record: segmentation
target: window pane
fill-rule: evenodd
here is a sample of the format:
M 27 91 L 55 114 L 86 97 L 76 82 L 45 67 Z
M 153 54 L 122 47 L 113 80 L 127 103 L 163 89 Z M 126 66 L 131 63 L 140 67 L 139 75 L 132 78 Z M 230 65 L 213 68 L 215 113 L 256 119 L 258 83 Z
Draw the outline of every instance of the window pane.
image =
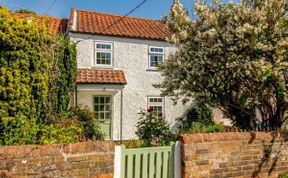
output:
M 98 112 L 99 111 L 105 111 L 105 105 L 101 105 L 100 104 Z
M 110 112 L 107 112 L 105 117 L 106 119 L 110 119 Z
M 97 52 L 96 55 L 96 64 L 100 64 L 105 65 L 105 64 L 107 65 L 111 65 L 112 54 L 111 53 L 101 52 Z
M 105 113 L 100 113 L 100 118 L 98 119 L 103 119 L 101 120 L 105 119 Z
M 107 50 L 111 49 L 111 45 L 109 44 L 97 44 L 96 47 L 98 49 L 107 49 Z
M 162 64 L 163 62 L 163 55 L 150 55 L 150 67 L 157 67 L 158 64 Z
M 163 53 L 163 48 L 150 48 L 150 52 L 155 53 Z
M 106 97 L 106 103 L 110 103 L 110 97 Z

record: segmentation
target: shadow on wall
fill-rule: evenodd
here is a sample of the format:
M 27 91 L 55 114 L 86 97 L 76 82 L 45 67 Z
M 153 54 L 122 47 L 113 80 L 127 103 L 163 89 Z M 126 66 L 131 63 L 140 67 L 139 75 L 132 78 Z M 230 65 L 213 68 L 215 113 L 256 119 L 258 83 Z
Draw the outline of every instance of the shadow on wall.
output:
M 253 171 L 252 177 L 254 178 L 258 177 L 258 174 L 262 171 L 263 165 L 265 165 L 270 160 L 272 160 L 272 163 L 270 169 L 269 167 L 268 175 L 271 176 L 271 175 L 275 169 L 278 161 L 281 157 L 281 152 L 283 145 L 283 143 L 288 141 L 288 132 L 286 131 L 281 131 L 280 133 L 281 137 L 281 141 L 279 145 L 274 145 L 276 138 L 277 138 L 278 132 L 275 132 L 271 134 L 272 138 L 269 144 L 264 146 L 263 155 L 259 164 L 254 172 Z M 251 134 L 251 138 L 249 142 L 250 143 L 252 143 L 254 140 L 256 136 L 256 133 L 249 133 Z M 273 151 L 273 146 L 278 146 L 278 147 L 276 150 L 276 151 L 277 152 Z M 274 154 L 272 157 L 272 150 Z
M 182 133 L 182 132 L 190 129 L 193 125 L 193 123 L 201 121 L 199 120 L 195 102 L 192 102 L 187 110 L 183 113 L 181 117 L 174 119 L 176 120 L 175 124 L 171 127 L 171 131 L 174 133 Z M 212 121 L 216 124 L 220 124 L 224 126 L 231 127 L 232 125 L 232 123 L 230 119 L 224 117 L 224 116 L 221 110 L 217 108 L 213 108 L 215 109 L 212 109 Z
M 175 124 L 171 127 L 171 131 L 174 133 L 181 133 L 181 131 L 186 129 L 187 128 L 191 128 L 193 123 L 194 122 L 196 121 L 196 115 L 193 113 L 191 113 L 195 107 L 195 103 L 193 101 L 188 108 L 180 117 L 175 119 L 176 120 Z M 182 123 L 185 121 L 189 121 L 187 120 L 191 121 L 190 125 L 191 127 L 189 127 L 189 126 L 185 128 L 185 124 Z

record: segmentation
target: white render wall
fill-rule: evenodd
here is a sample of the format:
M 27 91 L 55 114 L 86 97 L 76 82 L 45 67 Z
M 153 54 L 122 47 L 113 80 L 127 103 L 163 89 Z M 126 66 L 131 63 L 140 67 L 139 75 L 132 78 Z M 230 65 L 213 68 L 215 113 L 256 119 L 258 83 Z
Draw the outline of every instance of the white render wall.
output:
M 138 39 L 103 36 L 93 36 L 88 40 L 82 41 L 77 44 L 77 54 L 78 68 L 93 68 L 94 58 L 94 41 L 111 42 L 113 45 L 113 69 L 121 69 L 124 71 L 127 82 L 123 90 L 123 139 L 132 139 L 136 138 L 135 134 L 136 128 L 135 126 L 138 120 L 138 114 L 141 109 L 147 110 L 147 96 L 158 96 L 161 94 L 160 90 L 153 87 L 152 84 L 159 83 L 162 78 L 159 71 L 148 71 L 148 54 L 149 46 L 164 47 L 165 58 L 177 48 L 166 42 Z M 188 105 L 184 106 L 181 104 L 174 106 L 172 100 L 165 96 L 165 117 L 171 127 L 175 126 L 175 119 L 181 117 L 188 107 Z M 112 127 L 113 139 L 116 140 L 120 138 L 119 130 L 120 128 L 120 91 L 116 92 L 113 92 L 114 98 L 114 114 Z M 91 107 L 93 102 L 92 97 L 98 93 L 97 89 L 93 91 L 89 90 L 80 90 L 78 93 L 78 104 L 87 105 Z M 74 41 L 85 39 L 92 35 L 70 33 L 71 40 Z M 105 90 L 109 93 L 108 89 Z

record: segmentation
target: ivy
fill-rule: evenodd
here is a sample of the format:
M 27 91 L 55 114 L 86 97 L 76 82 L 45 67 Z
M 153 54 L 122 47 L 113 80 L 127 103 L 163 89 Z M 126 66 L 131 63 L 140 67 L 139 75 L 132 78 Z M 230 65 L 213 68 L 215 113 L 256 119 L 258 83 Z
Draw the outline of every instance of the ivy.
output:
M 51 58 L 50 66 L 49 85 L 50 90 L 49 94 L 51 99 L 50 101 L 51 107 L 51 111 L 60 115 L 62 115 L 66 113 L 68 109 L 69 104 L 71 95 L 70 94 L 75 88 L 76 79 L 77 75 L 76 50 L 75 44 L 71 44 L 69 38 L 59 35 L 54 37 L 54 41 L 56 45 L 52 48 L 53 54 Z

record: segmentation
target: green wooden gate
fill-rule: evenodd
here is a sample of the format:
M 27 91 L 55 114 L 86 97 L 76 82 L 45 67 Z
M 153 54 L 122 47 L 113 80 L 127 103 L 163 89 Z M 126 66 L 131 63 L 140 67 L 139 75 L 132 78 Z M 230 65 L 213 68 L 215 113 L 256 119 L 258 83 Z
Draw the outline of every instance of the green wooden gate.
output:
M 157 147 L 144 148 L 126 149 L 124 145 L 116 146 L 115 153 L 115 163 L 114 178 L 174 178 L 175 172 L 174 174 L 175 160 L 174 162 L 175 154 L 175 142 L 169 146 Z

